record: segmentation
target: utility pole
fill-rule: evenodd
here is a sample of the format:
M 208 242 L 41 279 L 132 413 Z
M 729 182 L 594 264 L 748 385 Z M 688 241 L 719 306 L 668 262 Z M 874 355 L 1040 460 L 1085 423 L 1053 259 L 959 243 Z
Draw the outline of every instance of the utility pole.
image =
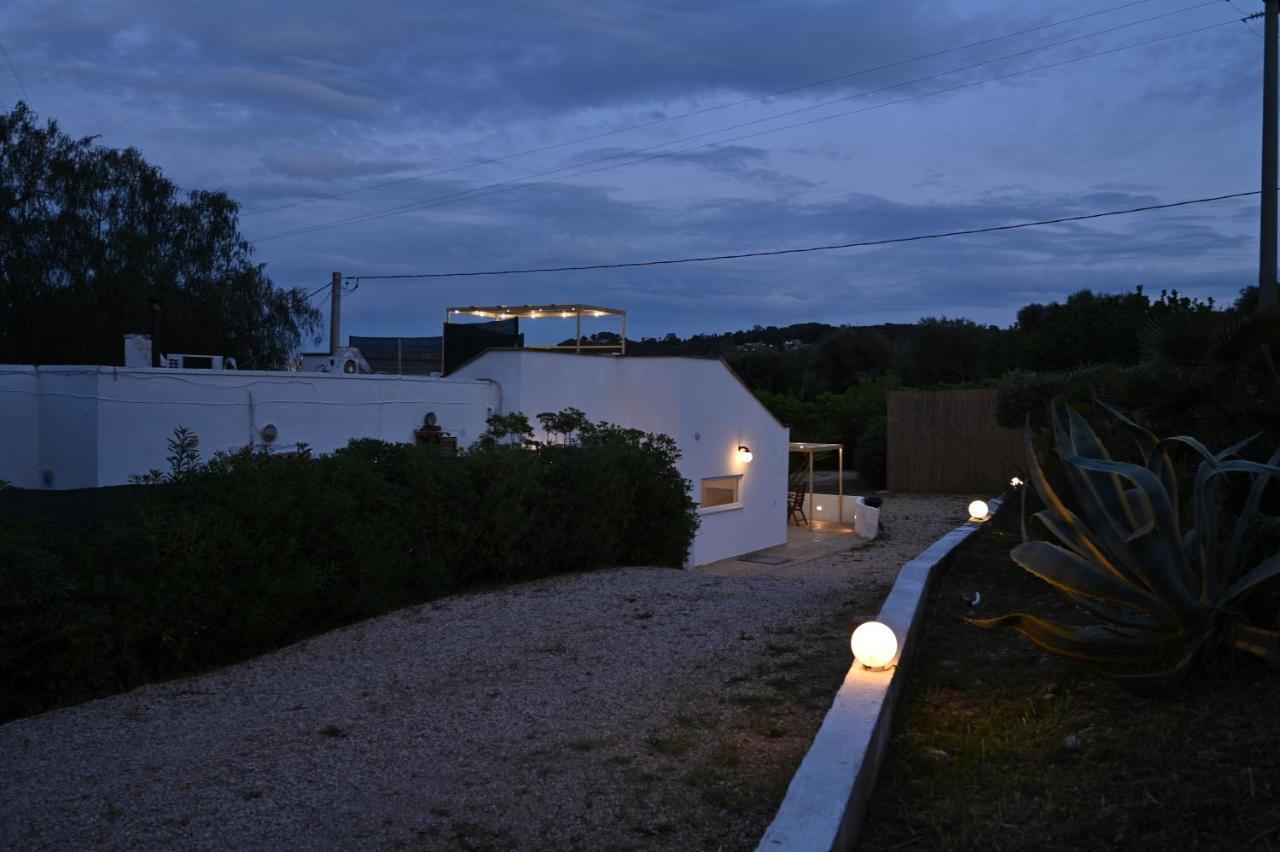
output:
M 1259 306 L 1263 308 L 1275 307 L 1277 302 L 1277 182 L 1280 177 L 1277 167 L 1278 146 L 1277 97 L 1277 40 L 1280 17 L 1280 0 L 1264 0 L 1264 91 L 1262 149 L 1261 226 L 1259 278 Z
M 342 274 L 334 271 L 331 282 L 331 314 L 330 355 L 336 358 L 340 342 L 340 326 Z M 1273 2 L 1280 2 L 1280 0 L 1273 0 Z

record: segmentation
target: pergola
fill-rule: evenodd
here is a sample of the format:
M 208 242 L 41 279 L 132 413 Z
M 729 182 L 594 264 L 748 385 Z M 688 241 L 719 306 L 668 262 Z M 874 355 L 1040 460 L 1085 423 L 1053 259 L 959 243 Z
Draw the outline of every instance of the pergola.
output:
M 810 507 L 814 506 L 814 489 L 813 482 L 815 453 L 835 451 L 838 453 L 838 499 L 837 522 L 843 524 L 843 499 L 844 493 L 843 444 L 829 443 L 791 442 L 789 446 L 789 452 L 808 454 L 808 490 Z
M 454 307 L 447 308 L 445 322 L 450 324 L 456 317 L 467 316 L 491 320 L 502 320 L 515 318 L 534 319 L 557 318 L 576 318 L 576 332 L 573 346 L 556 345 L 524 347 L 532 349 L 571 349 L 576 352 L 587 350 L 616 350 L 625 355 L 626 343 L 626 310 L 584 304 L 554 305 L 531 305 L 511 306 L 507 305 Z M 616 317 L 621 319 L 620 344 L 582 344 L 582 320 L 583 316 L 591 318 Z

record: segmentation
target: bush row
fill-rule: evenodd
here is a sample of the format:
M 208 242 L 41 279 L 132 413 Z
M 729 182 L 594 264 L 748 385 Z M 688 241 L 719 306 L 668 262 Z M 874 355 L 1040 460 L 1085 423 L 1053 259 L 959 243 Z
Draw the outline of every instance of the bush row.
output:
M 481 450 L 446 459 L 427 448 L 360 439 L 329 456 L 238 454 L 195 465 L 181 464 L 121 513 L 76 535 L 58 534 L 29 525 L 0 522 L 0 718 L 7 719 L 160 679 L 224 665 L 357 620 L 468 588 L 620 565 L 681 566 L 698 523 L 687 485 L 674 466 L 677 451 L 669 438 L 613 428 L 595 429 L 580 445 L 522 448 L 490 442 Z

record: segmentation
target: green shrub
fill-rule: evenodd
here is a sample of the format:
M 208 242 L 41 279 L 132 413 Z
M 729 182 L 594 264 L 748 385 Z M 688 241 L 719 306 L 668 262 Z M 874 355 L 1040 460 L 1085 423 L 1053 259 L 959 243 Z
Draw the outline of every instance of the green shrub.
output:
M 1013 371 L 1002 377 L 997 388 L 997 420 L 1000 425 L 1009 428 L 1022 429 L 1029 416 L 1036 431 L 1047 427 L 1045 414 L 1051 402 L 1056 399 L 1074 402 L 1087 400 L 1094 396 L 1104 379 L 1104 368 L 1091 367 L 1072 371 L 1044 372 Z
M 431 448 L 360 439 L 328 456 L 234 453 L 201 464 L 182 458 L 182 476 L 157 475 L 133 508 L 77 535 L 59 535 L 31 526 L 0 523 L 0 720 L 154 681 L 224 665 L 338 626 L 468 588 L 628 564 L 682 566 L 698 524 L 688 484 L 674 467 L 679 454 L 672 439 L 585 421 L 574 444 L 537 447 L 490 442 L 454 458 L 443 458 Z
M 887 417 L 883 416 L 874 419 L 869 423 L 857 440 L 854 453 L 855 466 L 860 479 L 877 488 L 884 487 L 887 475 L 887 440 L 888 436 Z

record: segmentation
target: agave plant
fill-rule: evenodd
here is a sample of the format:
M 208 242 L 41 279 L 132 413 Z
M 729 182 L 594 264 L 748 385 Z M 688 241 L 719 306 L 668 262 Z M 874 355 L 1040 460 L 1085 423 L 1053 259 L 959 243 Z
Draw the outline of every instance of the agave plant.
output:
M 1055 403 L 1050 409 L 1054 441 L 1076 508 L 1072 511 L 1049 482 L 1036 457 L 1029 427 L 1024 434 L 1029 475 L 1046 508 L 1034 515 L 1061 544 L 1027 539 L 1024 519 L 1023 541 L 1010 554 L 1016 564 L 1057 588 L 1098 621 L 1088 626 L 1068 626 L 1023 613 L 970 622 L 986 629 L 1013 627 L 1045 650 L 1065 656 L 1114 662 L 1159 661 L 1152 673 L 1123 676 L 1136 685 L 1157 685 L 1185 672 L 1200 656 L 1228 645 L 1280 663 L 1280 632 L 1251 625 L 1243 609 L 1250 596 L 1280 575 L 1280 553 L 1267 554 L 1255 565 L 1243 564 L 1263 520 L 1258 508 L 1269 479 L 1280 473 L 1280 451 L 1264 465 L 1237 457 L 1247 440 L 1215 455 L 1194 438 L 1183 436 L 1160 439 L 1112 407 L 1098 403 L 1135 437 L 1143 465 L 1113 460 L 1086 420 L 1068 405 L 1065 424 Z M 1253 479 L 1229 536 L 1218 511 L 1219 488 L 1226 475 L 1246 475 Z M 1180 517 L 1179 483 L 1171 452 L 1179 448 L 1188 449 L 1200 458 L 1191 486 L 1189 518 Z

